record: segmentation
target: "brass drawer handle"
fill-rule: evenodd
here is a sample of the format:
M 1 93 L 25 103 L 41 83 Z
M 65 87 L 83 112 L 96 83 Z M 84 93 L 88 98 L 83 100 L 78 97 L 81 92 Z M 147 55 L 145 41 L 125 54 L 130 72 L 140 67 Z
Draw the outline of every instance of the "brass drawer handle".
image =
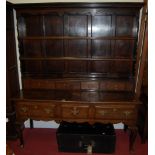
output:
M 38 109 L 38 106 L 34 106 L 34 109 Z
M 80 111 L 76 108 L 78 107 L 73 107 L 73 110 L 71 110 L 71 113 L 76 116 L 77 115 L 78 115 Z
M 46 108 L 47 109 L 44 109 L 47 114 L 50 114 L 51 110 Z
M 108 111 L 103 110 L 98 112 L 100 113 L 98 114 L 101 114 L 103 116 L 108 113 L 106 112 Z
M 127 117 L 133 112 L 129 111 L 124 111 L 124 113 L 126 116 Z
M 113 112 L 116 112 L 118 110 L 115 108 L 113 108 Z
M 21 108 L 22 112 L 25 112 L 23 113 L 27 112 L 27 108 L 26 107 L 23 107 Z
M 116 85 L 118 84 L 114 85 L 114 89 L 117 90 L 118 89 L 118 85 Z

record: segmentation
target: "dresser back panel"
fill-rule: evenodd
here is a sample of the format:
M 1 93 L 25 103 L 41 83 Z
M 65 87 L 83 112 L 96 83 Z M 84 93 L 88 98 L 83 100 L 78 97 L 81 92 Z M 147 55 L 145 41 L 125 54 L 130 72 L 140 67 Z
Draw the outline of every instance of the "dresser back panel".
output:
M 135 74 L 136 54 L 136 46 L 138 29 L 139 13 L 139 5 L 120 5 L 116 4 L 107 6 L 102 4 L 98 5 L 83 4 L 69 5 L 54 4 L 54 5 L 49 6 L 29 8 L 26 6 L 23 7 L 16 5 L 17 15 L 18 31 L 21 68 L 23 78 L 31 76 L 41 78 L 39 77 L 54 78 L 89 78 L 111 78 L 127 78 L 125 79 L 134 78 Z M 25 78 L 23 81 L 24 88 L 32 87 L 34 86 L 25 86 Z M 78 85 L 76 89 L 82 89 L 78 87 Z M 102 84 L 102 89 L 105 89 Z M 52 89 L 53 85 L 51 85 Z

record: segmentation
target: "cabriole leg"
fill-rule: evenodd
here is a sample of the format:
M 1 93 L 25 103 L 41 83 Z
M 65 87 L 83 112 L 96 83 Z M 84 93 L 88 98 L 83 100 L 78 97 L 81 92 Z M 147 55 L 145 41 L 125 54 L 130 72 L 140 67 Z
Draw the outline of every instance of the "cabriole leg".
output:
M 34 125 L 33 126 L 33 121 L 34 120 L 30 119 L 30 128 L 33 129 Z
M 24 123 L 17 123 L 16 126 L 17 131 L 19 140 L 20 140 L 20 147 L 23 148 L 24 146 L 23 132 L 25 125 L 24 127 Z
M 135 141 L 137 136 L 138 130 L 139 129 L 135 126 L 130 126 L 129 129 L 130 133 L 129 140 L 129 149 L 130 153 L 133 153 L 135 149 Z

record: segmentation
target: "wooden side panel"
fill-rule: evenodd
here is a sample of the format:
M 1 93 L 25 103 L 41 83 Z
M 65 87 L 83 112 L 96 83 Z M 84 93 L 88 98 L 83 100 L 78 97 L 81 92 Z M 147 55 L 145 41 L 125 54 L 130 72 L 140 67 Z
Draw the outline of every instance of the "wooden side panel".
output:
M 7 35 L 6 40 L 6 59 L 7 57 L 6 62 L 8 67 L 14 66 L 16 63 L 16 57 L 15 48 L 15 44 L 13 43 L 14 39 L 14 34 L 12 30 L 8 30 L 7 28 L 6 33 L 6 37 Z
M 8 118 L 8 122 L 6 122 L 6 139 L 13 139 L 17 138 L 18 135 L 17 134 L 15 122 L 16 122 L 16 116 L 15 108 L 11 99 L 14 96 L 18 93 L 20 89 L 19 86 L 18 72 L 17 65 L 16 51 L 15 44 L 14 24 L 13 11 L 13 7 L 11 3 L 7 2 L 6 3 L 6 53 L 3 54 L 6 54 L 6 106 L 5 104 L 3 105 L 7 107 L 6 108 L 6 118 Z M 5 68 L 4 65 L 3 67 Z

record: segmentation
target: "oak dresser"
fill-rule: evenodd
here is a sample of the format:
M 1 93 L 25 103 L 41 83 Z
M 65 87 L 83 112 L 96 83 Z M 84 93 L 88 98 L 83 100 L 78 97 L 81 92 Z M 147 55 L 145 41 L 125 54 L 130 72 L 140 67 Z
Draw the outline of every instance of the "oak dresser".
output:
M 57 122 L 65 121 L 74 122 L 88 122 L 92 124 L 96 122 L 109 123 L 117 123 L 122 122 L 130 128 L 129 149 L 133 152 L 135 139 L 137 134 L 137 114 L 140 103 L 137 93 L 137 88 L 140 77 L 138 73 L 141 71 L 138 49 L 139 16 L 143 3 L 53 3 L 49 4 L 19 4 L 13 5 L 16 11 L 20 59 L 20 65 L 22 77 L 22 89 L 17 95 L 12 98 L 16 111 L 16 115 L 17 123 L 21 124 L 28 119 L 37 120 L 54 120 Z M 21 130 L 21 145 L 23 145 L 22 134 Z

